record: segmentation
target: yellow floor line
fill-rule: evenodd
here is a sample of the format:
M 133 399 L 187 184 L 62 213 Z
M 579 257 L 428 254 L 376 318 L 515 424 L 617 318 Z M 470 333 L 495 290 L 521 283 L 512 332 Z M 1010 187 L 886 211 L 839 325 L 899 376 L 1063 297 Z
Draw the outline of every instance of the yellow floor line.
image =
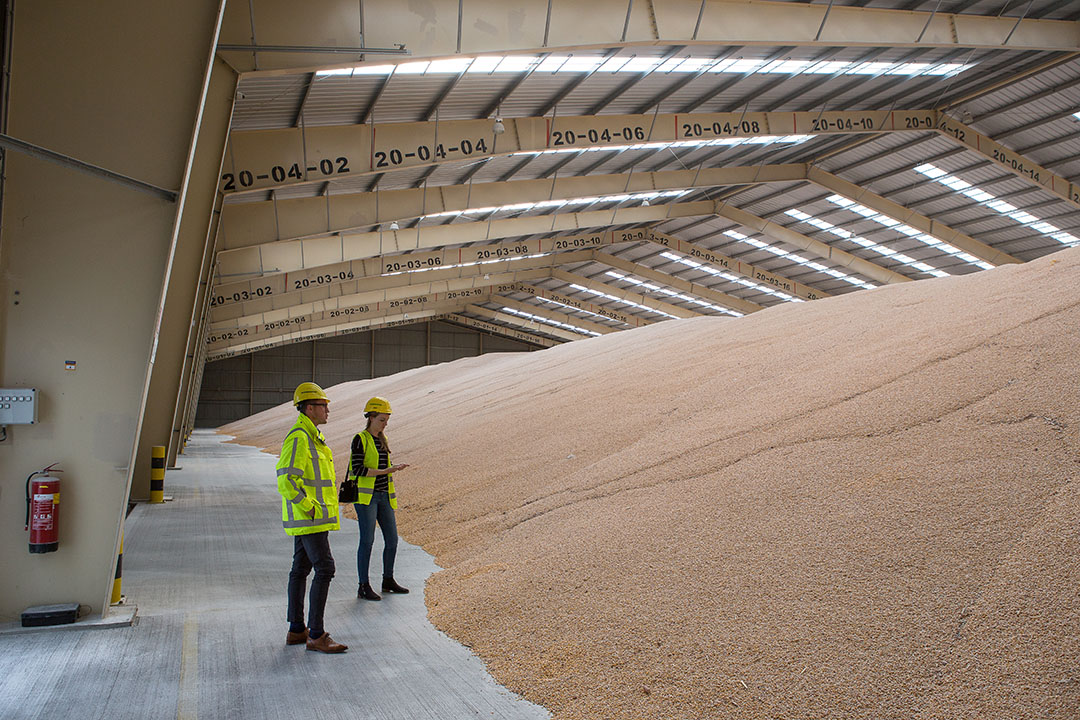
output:
M 177 713 L 177 720 L 197 720 L 197 713 L 199 692 L 198 679 L 198 621 L 192 614 L 185 617 L 183 631 Z

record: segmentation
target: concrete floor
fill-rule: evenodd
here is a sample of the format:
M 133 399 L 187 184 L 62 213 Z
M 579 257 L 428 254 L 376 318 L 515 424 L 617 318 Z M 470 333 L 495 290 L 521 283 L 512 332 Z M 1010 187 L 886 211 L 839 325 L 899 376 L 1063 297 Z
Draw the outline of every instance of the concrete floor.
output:
M 274 458 L 250 448 L 221 443 L 221 435 L 196 431 L 177 469 L 166 472 L 166 493 L 174 499 L 163 505 L 138 505 L 126 524 L 123 593 L 137 608 L 135 624 L 105 629 L 77 629 L 82 623 L 58 629 L 0 632 L 0 719 L 172 718 L 297 719 L 452 720 L 459 718 L 538 720 L 551 717 L 544 709 L 521 699 L 491 680 L 481 661 L 428 623 L 423 598 L 424 581 L 437 569 L 429 555 L 403 541 L 399 545 L 395 578 L 415 592 L 372 602 L 355 599 L 357 523 L 346 520 L 330 538 L 337 566 L 326 610 L 326 626 L 333 638 L 351 646 L 346 654 L 333 656 L 284 645 L 287 578 L 293 542 L 281 529 Z M 381 539 L 378 532 L 371 566 L 373 578 L 381 572 Z

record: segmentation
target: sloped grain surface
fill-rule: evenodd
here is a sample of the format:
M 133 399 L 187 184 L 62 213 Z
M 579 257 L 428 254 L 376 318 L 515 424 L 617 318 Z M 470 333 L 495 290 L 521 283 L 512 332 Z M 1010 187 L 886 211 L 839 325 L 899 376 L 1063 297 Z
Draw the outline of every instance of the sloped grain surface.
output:
M 769 310 L 736 321 L 711 317 L 673 321 L 529 354 L 484 356 L 335 387 L 327 432 L 343 473 L 351 434 L 363 426 L 362 404 L 373 393 L 390 398 L 396 410 L 388 430 L 396 461 L 415 464 L 397 477 L 401 534 L 431 552 L 445 569 L 428 582 L 427 603 L 433 623 L 481 654 L 497 679 L 564 718 L 1075 718 L 1080 716 L 1080 354 L 1080 248 L 1029 263 L 963 277 L 913 283 Z M 285 406 L 222 428 L 244 442 L 275 450 L 294 413 Z

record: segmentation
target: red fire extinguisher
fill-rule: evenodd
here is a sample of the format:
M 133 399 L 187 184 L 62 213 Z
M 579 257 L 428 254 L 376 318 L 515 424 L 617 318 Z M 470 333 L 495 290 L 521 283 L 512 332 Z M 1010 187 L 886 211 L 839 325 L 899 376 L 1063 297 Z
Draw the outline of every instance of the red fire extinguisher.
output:
M 60 500 L 60 480 L 48 474 L 54 466 L 49 466 L 43 470 L 32 473 L 26 480 L 26 494 L 27 512 L 25 529 L 30 531 L 29 552 L 33 554 L 52 552 L 58 550 L 58 508 Z M 38 474 L 44 477 L 33 480 Z

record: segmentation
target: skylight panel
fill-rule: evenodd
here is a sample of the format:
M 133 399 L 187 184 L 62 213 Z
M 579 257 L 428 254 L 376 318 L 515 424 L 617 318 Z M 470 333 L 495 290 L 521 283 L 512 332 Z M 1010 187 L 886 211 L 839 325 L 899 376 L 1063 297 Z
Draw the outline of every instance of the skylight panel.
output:
M 340 69 L 335 69 L 319 71 L 315 74 L 319 77 L 338 76 L 351 76 L 354 72 L 354 68 L 342 68 Z M 381 66 L 393 69 L 391 68 L 394 66 Z
M 505 56 L 498 65 L 495 72 L 502 72 L 517 73 L 524 72 L 530 69 L 539 62 L 539 56 Z
M 869 75 L 885 73 L 893 67 L 893 63 L 871 62 L 864 62 L 856 64 L 844 72 L 847 74 L 865 74 Z
M 604 62 L 598 69 L 599 72 L 618 72 L 632 59 L 628 57 L 613 57 Z
M 468 74 L 481 73 L 489 73 L 495 71 L 499 64 L 503 60 L 503 56 L 482 56 L 474 59 L 468 70 Z
M 605 60 L 601 57 L 577 56 L 572 56 L 559 68 L 559 72 L 590 72 L 597 69 Z
M 729 67 L 724 69 L 723 72 L 740 73 L 751 73 L 757 71 L 764 63 L 757 60 L 744 60 L 740 59 L 733 62 Z M 710 72 L 718 72 L 715 66 Z
M 677 68 L 683 62 L 685 58 L 669 58 L 656 68 L 656 72 L 671 72 Z
M 930 164 L 926 164 L 915 167 L 915 170 L 920 173 L 925 175 L 930 178 L 935 180 L 944 176 L 947 174 L 942 170 Z
M 432 61 L 427 69 L 427 73 L 441 73 L 458 74 L 468 69 L 472 63 L 472 59 L 468 58 L 452 58 L 448 59 Z
M 797 74 L 803 72 L 813 64 L 811 61 L 803 61 L 787 60 L 778 62 L 763 69 L 759 72 L 768 73 L 780 73 Z
M 852 64 L 848 62 L 832 61 L 821 61 L 806 69 L 805 72 L 809 74 L 837 74 L 845 70 Z
M 536 69 L 537 72 L 557 72 L 570 58 L 569 56 L 551 55 L 540 62 Z
M 714 64 L 709 68 L 709 72 L 717 73 L 726 72 L 737 63 L 741 61 L 738 59 L 724 59 Z
M 888 71 L 888 74 L 901 75 L 919 75 L 924 73 L 931 65 L 927 63 L 900 63 Z
M 646 72 L 652 70 L 660 63 L 660 59 L 656 58 L 640 57 L 633 57 L 621 68 L 621 72 Z
M 397 66 L 396 74 L 422 74 L 426 72 L 431 63 L 428 61 L 420 61 L 416 62 L 404 63 Z
M 698 72 L 712 65 L 715 62 L 709 58 L 692 58 L 685 58 L 674 70 L 674 72 Z

